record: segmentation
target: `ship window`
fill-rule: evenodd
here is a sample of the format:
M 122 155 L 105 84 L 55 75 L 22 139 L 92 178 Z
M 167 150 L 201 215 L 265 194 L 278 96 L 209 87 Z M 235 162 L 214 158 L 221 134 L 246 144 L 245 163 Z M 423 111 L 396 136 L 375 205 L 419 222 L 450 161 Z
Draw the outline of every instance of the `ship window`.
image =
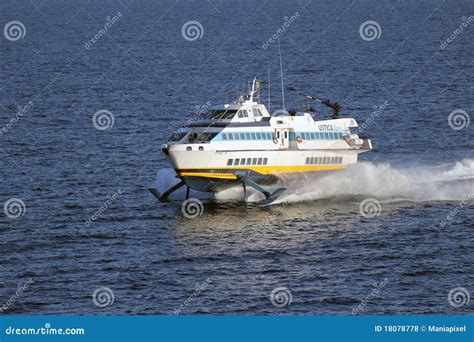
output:
M 324 133 L 324 139 L 327 139 L 325 140 L 329 139 L 329 135 L 326 131 L 326 133 Z
M 232 133 L 228 133 L 228 138 L 229 140 L 233 140 L 233 134 Z
M 223 140 L 227 140 L 227 134 L 226 133 L 222 133 L 222 138 Z
M 240 138 L 241 140 L 245 140 L 245 134 L 244 133 L 240 133 Z
M 342 164 L 342 157 L 338 157 L 338 163 L 341 164 Z
M 262 137 L 260 132 L 258 132 L 257 134 L 256 132 L 257 138 L 258 140 L 262 140 Z
M 246 132 L 248 133 L 245 133 L 245 136 L 248 141 L 249 139 L 250 141 L 251 137 L 250 133 Z
M 248 117 L 248 114 L 246 110 L 240 110 L 238 113 L 238 117 L 241 118 Z
M 256 140 L 256 134 L 255 133 L 251 133 L 252 140 Z
M 263 165 L 267 165 L 268 159 L 269 158 L 264 158 L 263 161 Z
M 313 131 L 311 134 L 311 139 L 316 139 L 316 135 Z
M 331 140 L 332 139 L 336 139 L 336 133 L 330 133 Z
M 221 119 L 232 119 L 232 118 L 237 112 L 237 110 L 233 109 L 229 109 L 225 110 L 212 110 L 204 114 L 201 118 L 202 119 L 218 120 Z
M 329 157 L 324 157 L 324 164 L 329 164 Z
M 246 164 L 249 165 L 251 165 L 251 161 L 252 159 L 251 158 L 247 158 Z
M 281 138 L 280 137 L 280 131 L 277 131 L 276 134 L 277 139 Z
M 288 132 L 286 131 L 284 131 L 284 138 L 287 139 L 288 137 Z
M 246 159 L 244 158 L 243 157 L 240 161 L 240 165 L 245 165 L 245 163 Z
M 309 157 L 307 157 L 305 163 L 307 166 L 309 163 Z
M 335 157 L 330 157 L 330 162 L 328 163 L 333 164 L 335 163 L 334 158 Z
M 239 137 L 238 133 L 234 133 L 234 139 L 237 140 L 239 139 Z
M 217 134 L 218 133 L 214 133 L 202 132 L 204 133 L 200 133 L 195 139 L 196 141 L 200 141 L 203 142 L 212 140 Z
M 311 157 L 310 160 L 310 164 L 314 164 L 314 157 Z
M 255 117 L 259 117 L 262 116 L 262 115 L 259 109 L 255 108 L 253 108 L 253 113 Z
M 268 140 L 272 140 L 273 138 L 273 137 L 272 133 L 267 133 L 267 138 Z
M 257 158 L 253 158 L 252 163 L 252 165 L 256 165 L 257 161 Z
M 227 164 L 229 166 L 233 164 L 233 159 L 228 159 Z
M 263 158 L 258 158 L 258 165 L 262 165 Z
M 237 157 L 234 161 L 234 165 L 233 163 L 234 166 L 238 166 L 239 164 L 240 159 L 238 158 Z

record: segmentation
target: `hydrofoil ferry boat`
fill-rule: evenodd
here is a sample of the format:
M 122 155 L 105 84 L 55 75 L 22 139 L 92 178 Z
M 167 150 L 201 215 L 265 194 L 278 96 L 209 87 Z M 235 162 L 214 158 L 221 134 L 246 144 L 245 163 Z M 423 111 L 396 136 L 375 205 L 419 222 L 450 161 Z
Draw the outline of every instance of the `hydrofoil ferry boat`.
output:
M 283 178 L 343 169 L 349 165 L 357 162 L 358 154 L 372 149 L 371 141 L 360 137 L 354 132 L 358 126 L 356 120 L 349 118 L 339 118 L 339 105 L 328 100 L 320 100 L 312 96 L 304 95 L 309 99 L 325 104 L 333 109 L 333 115 L 330 119 L 316 120 L 314 112 L 308 110 L 299 112 L 280 110 L 271 115 L 260 101 L 260 82 L 254 76 L 250 91 L 232 103 L 214 106 L 171 135 L 168 142 L 162 145 L 162 151 L 175 171 L 178 182 L 162 193 L 153 187 L 148 190 L 161 201 L 167 201 L 169 194 L 186 185 L 186 198 L 189 198 L 189 189 L 207 192 L 216 192 L 236 186 L 243 187 L 245 200 L 247 199 L 247 187 L 253 187 L 265 196 L 260 205 L 270 204 L 284 192 L 286 188 L 278 188 L 271 193 L 267 187 Z

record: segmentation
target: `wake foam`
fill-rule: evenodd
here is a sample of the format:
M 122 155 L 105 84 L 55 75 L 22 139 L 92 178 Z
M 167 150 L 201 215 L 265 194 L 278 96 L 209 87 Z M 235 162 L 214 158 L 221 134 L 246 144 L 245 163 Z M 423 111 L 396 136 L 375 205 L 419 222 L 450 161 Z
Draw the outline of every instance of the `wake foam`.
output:
M 274 203 L 311 201 L 332 198 L 341 199 L 357 197 L 374 197 L 380 200 L 395 201 L 459 201 L 467 199 L 471 201 L 474 197 L 474 159 L 466 159 L 459 162 L 435 166 L 427 166 L 395 167 L 386 163 L 361 162 L 354 165 L 350 165 L 347 169 L 324 174 L 303 175 L 297 178 L 283 180 L 269 189 L 273 190 L 277 187 L 286 187 L 287 191 Z M 241 186 L 220 192 L 214 195 L 195 191 L 191 191 L 191 196 L 202 199 L 221 201 L 243 201 L 243 192 Z M 158 172 L 154 186 L 161 192 L 168 187 L 177 182 L 173 169 L 163 169 Z M 257 202 L 263 199 L 263 195 L 248 188 L 248 202 Z M 184 187 L 170 197 L 171 200 L 184 199 Z

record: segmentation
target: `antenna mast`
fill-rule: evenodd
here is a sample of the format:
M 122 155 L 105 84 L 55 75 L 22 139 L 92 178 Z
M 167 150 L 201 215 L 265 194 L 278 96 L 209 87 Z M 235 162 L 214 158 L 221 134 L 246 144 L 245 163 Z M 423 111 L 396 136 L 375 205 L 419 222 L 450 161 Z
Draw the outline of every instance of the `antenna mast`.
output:
M 281 80 L 282 94 L 282 101 L 283 111 L 286 112 L 285 107 L 285 103 L 284 86 L 283 76 L 282 63 L 281 50 L 280 45 L 280 41 L 278 37 L 279 58 L 280 63 L 280 67 Z
M 271 113 L 271 101 L 270 88 L 271 90 L 270 85 L 270 66 L 268 66 L 268 104 L 269 108 L 268 112 Z

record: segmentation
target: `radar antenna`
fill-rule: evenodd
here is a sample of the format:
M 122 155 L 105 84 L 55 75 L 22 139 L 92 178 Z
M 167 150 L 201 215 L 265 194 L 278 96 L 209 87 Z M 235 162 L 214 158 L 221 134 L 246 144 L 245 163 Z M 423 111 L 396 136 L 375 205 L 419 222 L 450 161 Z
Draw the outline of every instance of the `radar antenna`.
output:
M 299 92 L 297 93 L 309 99 L 322 104 L 325 105 L 333 110 L 332 119 L 336 119 L 339 118 L 339 113 L 342 108 L 337 102 L 332 102 L 328 99 L 320 99 L 310 95 L 302 93 L 303 92 L 298 91 L 295 87 L 289 85 L 288 90 L 295 91 Z

